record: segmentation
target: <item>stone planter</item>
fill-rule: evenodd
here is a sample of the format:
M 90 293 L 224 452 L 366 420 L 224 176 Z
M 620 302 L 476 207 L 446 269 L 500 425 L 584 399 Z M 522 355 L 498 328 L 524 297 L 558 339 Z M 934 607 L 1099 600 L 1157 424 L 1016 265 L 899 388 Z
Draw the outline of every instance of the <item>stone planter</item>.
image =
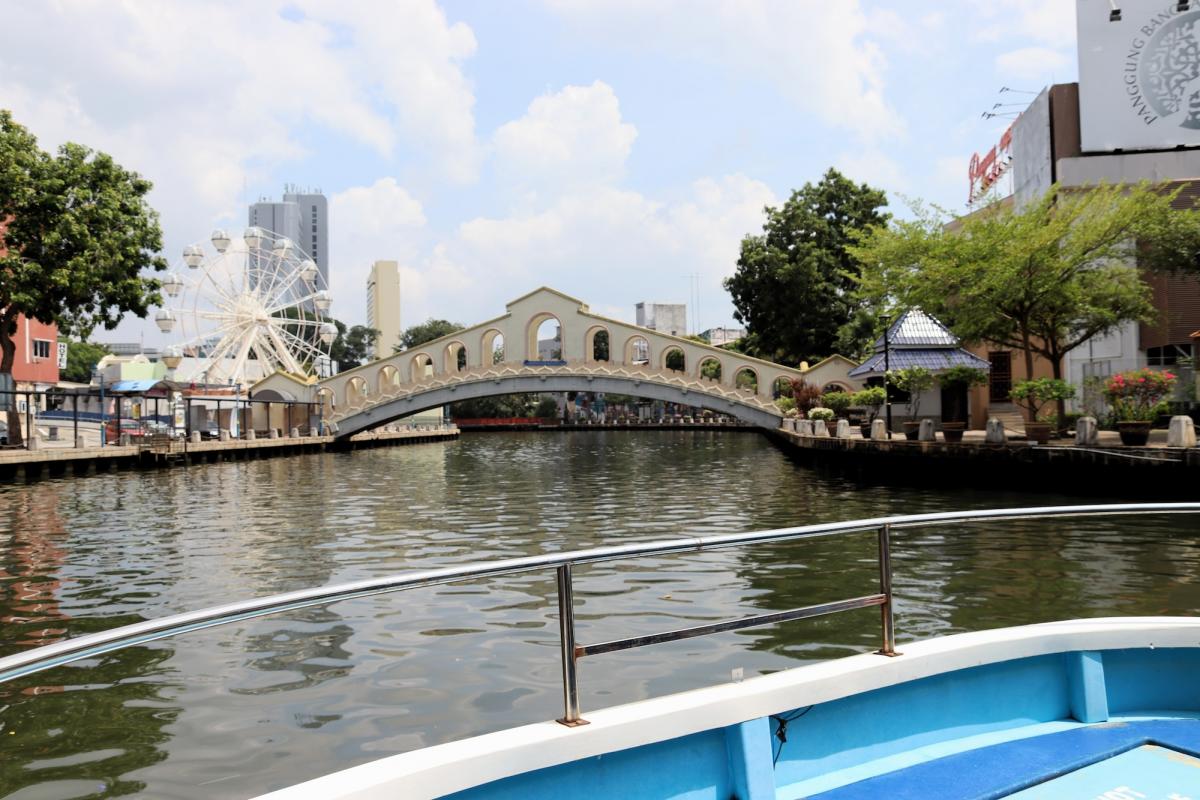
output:
M 904 421 L 902 425 L 905 437 L 908 440 L 914 441 L 918 439 L 919 434 L 920 422 L 918 421 Z
M 942 424 L 942 432 L 945 441 L 949 443 L 958 443 L 962 441 L 966 427 L 966 423 L 956 422 L 948 422 Z
M 1121 440 L 1122 444 L 1128 446 L 1144 446 L 1147 444 L 1152 423 L 1147 421 L 1138 421 L 1134 422 L 1118 422 L 1117 427 Z
M 1048 443 L 1051 433 L 1051 425 L 1047 423 L 1033 422 L 1027 422 L 1025 425 L 1026 439 L 1040 444 L 1044 444 Z

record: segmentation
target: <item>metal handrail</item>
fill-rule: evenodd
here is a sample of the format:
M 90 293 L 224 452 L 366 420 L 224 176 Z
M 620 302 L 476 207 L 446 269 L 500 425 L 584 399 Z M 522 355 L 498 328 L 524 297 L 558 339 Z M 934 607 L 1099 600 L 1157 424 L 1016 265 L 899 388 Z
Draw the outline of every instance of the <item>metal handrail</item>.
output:
M 877 605 L 881 608 L 882 655 L 895 656 L 890 550 L 891 529 L 993 520 L 1033 519 L 1050 517 L 1200 513 L 1199 503 L 1103 504 L 944 512 L 893 516 L 724 535 L 684 538 L 611 546 L 420 571 L 292 592 L 207 608 L 93 633 L 0 658 L 0 683 L 94 656 L 172 636 L 312 606 L 474 578 L 492 577 L 552 568 L 556 570 L 563 672 L 564 716 L 559 721 L 567 725 L 587 724 L 581 717 L 578 696 L 577 663 L 579 658 L 657 643 Z M 764 543 L 800 540 L 870 530 L 878 531 L 880 588 L 878 593 L 780 612 L 774 612 L 651 635 L 589 645 L 576 644 L 575 635 L 572 571 L 573 565 L 709 550 Z

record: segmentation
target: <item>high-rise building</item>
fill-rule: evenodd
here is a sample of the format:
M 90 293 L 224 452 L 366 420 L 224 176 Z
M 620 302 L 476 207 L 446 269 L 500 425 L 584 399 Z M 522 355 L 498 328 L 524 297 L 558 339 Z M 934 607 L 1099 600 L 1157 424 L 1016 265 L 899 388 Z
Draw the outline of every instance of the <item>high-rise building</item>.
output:
M 379 331 L 375 346 L 371 348 L 371 355 L 376 358 L 389 356 L 398 343 L 401 331 L 400 308 L 400 278 L 398 261 L 378 260 L 372 265 L 367 282 L 367 326 Z
M 635 304 L 636 325 L 675 336 L 686 336 L 688 332 L 687 323 L 687 309 L 686 304 L 668 304 L 643 302 Z
M 324 286 L 329 287 L 329 227 L 327 198 L 319 190 L 301 189 L 293 184 L 285 185 L 282 202 L 278 202 L 263 198 L 249 207 L 248 225 L 259 227 L 290 239 L 316 262 Z

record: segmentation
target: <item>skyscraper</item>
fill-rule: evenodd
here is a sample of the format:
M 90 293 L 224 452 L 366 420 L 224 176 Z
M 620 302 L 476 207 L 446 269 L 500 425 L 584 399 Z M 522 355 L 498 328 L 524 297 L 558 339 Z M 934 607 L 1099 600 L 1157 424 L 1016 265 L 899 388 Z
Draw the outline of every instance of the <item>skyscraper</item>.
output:
M 394 346 L 398 345 L 401 331 L 400 312 L 400 280 L 398 263 L 394 261 L 378 260 L 372 265 L 367 282 L 367 326 L 380 332 L 375 345 L 371 350 L 371 355 L 376 358 L 386 357 L 392 354 Z
M 302 189 L 289 183 L 284 188 L 283 200 L 278 202 L 263 198 L 249 207 L 248 224 L 265 229 L 292 240 L 296 245 L 310 256 L 317 265 L 324 287 L 329 287 L 329 227 L 327 198 L 319 190 Z

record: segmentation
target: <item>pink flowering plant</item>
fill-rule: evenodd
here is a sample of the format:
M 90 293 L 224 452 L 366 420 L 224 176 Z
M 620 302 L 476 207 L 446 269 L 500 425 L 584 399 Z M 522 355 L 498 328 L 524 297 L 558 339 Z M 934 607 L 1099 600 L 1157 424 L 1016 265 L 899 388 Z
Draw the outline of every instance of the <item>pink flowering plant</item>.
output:
M 1111 406 L 1116 420 L 1121 422 L 1136 421 L 1150 422 L 1154 420 L 1158 414 L 1158 407 L 1172 392 L 1177 376 L 1169 371 L 1157 371 L 1143 368 L 1112 375 L 1105 384 L 1104 393 Z

